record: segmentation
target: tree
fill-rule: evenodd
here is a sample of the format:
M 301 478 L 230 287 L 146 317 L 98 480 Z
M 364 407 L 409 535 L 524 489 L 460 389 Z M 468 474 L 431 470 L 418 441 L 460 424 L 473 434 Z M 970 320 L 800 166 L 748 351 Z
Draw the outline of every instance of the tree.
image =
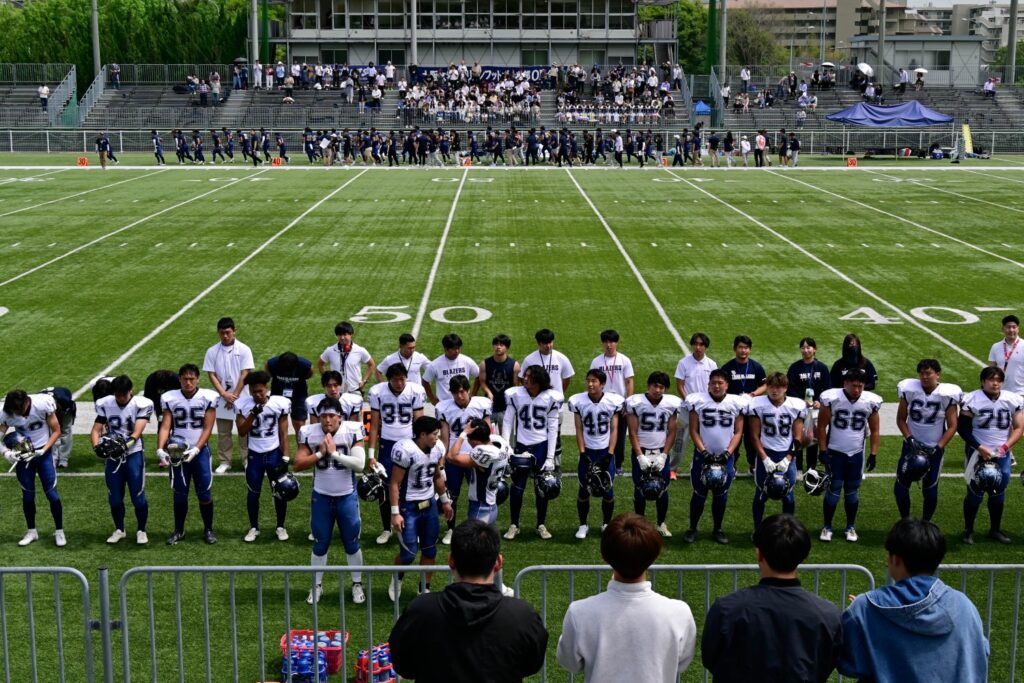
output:
M 740 65 L 762 65 L 779 64 L 786 62 L 785 48 L 779 45 L 776 39 L 777 33 L 774 29 L 775 22 L 772 13 L 758 8 L 732 10 L 728 12 L 727 37 L 727 60 L 729 64 Z
M 1004 46 L 997 49 L 989 67 L 991 71 L 1005 73 L 1005 68 L 1007 65 L 1008 48 Z M 1024 41 L 1019 41 L 1017 45 L 1015 63 L 1016 67 L 1015 72 L 1015 79 L 1018 84 L 1024 83 Z
M 677 42 L 678 60 L 686 73 L 699 73 L 703 71 L 703 63 L 708 17 L 707 8 L 698 0 L 677 0 L 675 4 L 638 7 L 638 20 L 643 21 L 654 21 L 674 18 L 677 25 Z

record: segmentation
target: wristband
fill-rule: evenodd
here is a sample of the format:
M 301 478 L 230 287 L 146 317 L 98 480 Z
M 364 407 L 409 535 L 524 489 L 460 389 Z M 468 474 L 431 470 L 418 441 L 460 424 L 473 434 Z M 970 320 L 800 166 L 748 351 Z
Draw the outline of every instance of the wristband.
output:
M 369 459 L 374 460 L 375 458 L 375 449 L 371 447 L 369 448 L 368 449 L 368 455 Z
M 438 500 L 442 504 L 451 504 L 451 498 L 447 491 L 440 495 Z
M 394 505 L 390 507 L 391 513 L 393 515 L 400 515 L 400 510 L 399 506 L 394 506 Z

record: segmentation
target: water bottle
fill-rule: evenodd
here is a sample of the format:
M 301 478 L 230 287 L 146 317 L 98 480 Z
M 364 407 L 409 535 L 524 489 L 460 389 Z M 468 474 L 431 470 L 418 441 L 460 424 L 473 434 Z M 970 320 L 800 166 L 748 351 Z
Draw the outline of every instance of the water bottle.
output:
M 815 398 L 815 393 L 813 388 L 808 387 L 805 392 L 805 400 L 808 404 L 808 407 L 812 406 Z

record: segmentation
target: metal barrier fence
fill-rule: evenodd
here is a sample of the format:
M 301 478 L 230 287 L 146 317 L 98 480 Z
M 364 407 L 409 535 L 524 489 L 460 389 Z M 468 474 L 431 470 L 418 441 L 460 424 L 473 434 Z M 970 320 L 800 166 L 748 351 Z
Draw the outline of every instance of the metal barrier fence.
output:
M 938 574 L 947 584 L 968 595 L 979 609 L 985 632 L 990 644 L 989 673 L 990 680 L 1007 680 L 1011 683 L 1018 679 L 1017 656 L 1020 639 L 1022 580 L 1024 576 L 1024 564 L 1004 565 L 951 564 L 939 566 Z M 1004 656 L 1008 662 L 1008 677 L 1003 679 L 999 673 Z M 977 599 L 979 591 L 984 591 L 984 600 Z M 1012 601 L 1003 599 L 997 600 L 999 596 L 1007 598 L 1012 597 Z
M 47 64 L 35 63 L 0 63 L 0 84 L 9 85 L 29 85 L 37 87 L 45 83 L 58 83 L 64 80 L 70 71 L 75 68 L 73 64 L 65 63 L 51 63 Z
M 17 568 L 0 568 L 0 650 L 4 682 L 41 681 L 94 681 L 92 634 L 93 627 L 89 585 L 85 576 L 74 568 L 21 567 Z M 81 594 L 81 610 L 73 609 L 62 597 L 73 587 Z M 83 668 L 67 666 L 69 661 L 83 663 Z M 74 635 L 77 628 L 81 628 L 81 639 Z M 9 606 L 8 597 L 18 598 Z M 62 578 L 73 585 L 62 586 Z
M 655 592 L 677 599 L 686 601 L 700 630 L 707 612 L 714 600 L 734 592 L 740 588 L 756 584 L 759 579 L 758 565 L 654 565 L 647 573 Z M 524 595 L 524 583 L 537 578 L 540 583 L 539 603 L 534 604 L 551 636 L 550 643 L 557 643 L 557 635 L 561 629 L 561 619 L 572 601 L 602 592 L 611 578 L 611 568 L 605 565 L 544 565 L 525 568 L 516 575 L 514 586 L 517 597 Z M 862 593 L 875 587 L 874 577 L 866 568 L 856 565 L 826 564 L 800 566 L 799 571 L 803 584 L 809 591 L 834 603 L 843 610 L 850 592 Z M 703 680 L 708 680 L 708 672 L 701 667 L 699 647 L 685 679 L 690 680 L 704 670 Z M 549 657 L 539 677 L 542 682 L 548 680 L 548 667 L 554 647 L 549 647 Z M 549 612 L 555 612 L 559 618 L 553 622 L 549 620 Z M 568 681 L 576 680 L 574 675 L 567 674 Z M 577 574 L 587 578 L 577 581 Z
M 848 153 L 858 155 L 870 152 L 881 156 L 894 157 L 900 149 L 910 148 L 913 154 L 926 150 L 934 143 L 947 150 L 952 147 L 959 134 L 958 130 L 917 130 L 895 129 L 880 131 L 807 131 L 796 131 L 802 143 L 801 155 L 804 164 L 813 164 L 812 155 Z M 0 153 L 11 152 L 19 153 L 32 152 L 87 154 L 95 151 L 95 140 L 103 128 L 86 129 L 38 130 L 0 129 Z M 1024 152 L 1024 131 L 992 131 L 978 130 L 972 132 L 974 148 L 993 155 L 1018 154 Z M 147 129 L 106 129 L 115 152 L 152 152 L 151 131 Z M 301 141 L 302 129 L 294 126 L 283 128 L 268 126 L 269 130 L 282 133 L 291 157 L 304 161 Z M 647 126 L 663 137 L 664 150 L 673 150 L 673 136 L 688 126 L 686 119 L 680 119 L 668 126 Z M 174 152 L 169 126 L 160 127 L 166 156 L 172 156 Z M 220 123 L 175 125 L 188 133 L 195 127 L 205 134 L 212 128 L 220 129 Z M 398 131 L 412 127 L 390 119 L 390 123 L 376 122 L 378 129 Z M 734 137 L 738 140 L 745 134 L 752 140 L 757 133 L 754 129 L 732 129 Z M 464 133 L 467 129 L 480 131 L 481 124 L 444 125 Z M 591 130 L 602 124 L 582 125 L 566 124 L 572 131 Z M 778 132 L 769 130 L 769 144 L 777 145 Z M 207 135 L 205 150 L 207 157 L 212 157 L 212 144 Z M 314 130 L 329 127 L 341 129 L 343 125 L 326 125 L 310 125 Z M 236 143 L 235 152 L 239 157 L 242 149 Z M 368 128 L 372 123 L 348 128 Z M 616 124 L 603 124 L 606 131 Z M 271 150 L 276 156 L 277 148 L 273 144 Z M 738 156 L 733 163 L 742 165 Z
M 415 595 L 413 584 L 420 588 L 427 574 L 439 574 L 446 584 L 451 580 L 447 565 L 431 566 L 385 567 L 378 566 L 350 567 L 273 566 L 257 567 L 138 567 L 125 572 L 119 583 L 120 622 L 107 624 L 107 629 L 121 632 L 121 660 L 106 667 L 106 682 L 116 680 L 115 670 L 120 667 L 122 681 L 180 681 L 190 680 L 221 681 L 267 680 L 281 674 L 281 647 L 291 653 L 291 639 L 280 637 L 295 630 L 336 631 L 349 634 L 354 648 L 367 649 L 386 640 L 407 599 L 388 605 L 388 609 L 374 612 L 374 604 L 387 599 L 383 591 L 397 571 L 416 576 L 416 581 L 404 578 L 405 596 Z M 352 606 L 349 595 L 349 575 L 361 571 L 366 600 L 363 606 Z M 321 602 L 308 606 L 306 600 L 317 571 L 325 572 Z M 354 668 L 346 646 L 340 653 L 340 669 L 347 677 Z M 133 661 L 132 646 L 149 654 Z M 319 646 L 313 641 L 314 659 Z M 113 640 L 110 633 L 103 642 Z
M 78 104 L 78 125 L 81 126 L 89 114 L 96 105 L 104 92 L 109 78 L 107 65 L 103 65 L 99 73 L 84 94 Z
M 233 65 L 219 64 L 119 64 L 119 81 L 121 85 L 172 85 L 185 84 L 188 76 L 195 76 L 205 81 L 215 71 L 219 73 L 223 84 L 230 85 L 233 73 Z M 108 78 L 114 74 L 108 69 Z M 252 84 L 252 73 L 249 78 Z
M 77 69 L 73 64 L 70 71 L 57 87 L 52 90 L 50 97 L 50 103 L 48 107 L 48 118 L 51 126 L 62 125 L 78 125 L 77 106 Z

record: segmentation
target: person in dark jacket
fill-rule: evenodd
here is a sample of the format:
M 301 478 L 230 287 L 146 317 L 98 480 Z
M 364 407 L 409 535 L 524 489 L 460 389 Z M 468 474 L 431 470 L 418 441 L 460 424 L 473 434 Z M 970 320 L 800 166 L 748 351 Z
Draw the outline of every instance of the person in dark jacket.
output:
M 820 403 L 817 398 L 825 391 L 831 388 L 830 372 L 828 366 L 816 358 L 816 341 L 811 337 L 804 337 L 799 344 L 801 359 L 790 365 L 787 372 L 789 383 L 787 395 L 808 401 L 808 410 L 813 410 L 812 419 L 816 418 Z M 794 457 L 798 470 L 802 472 L 816 468 L 818 460 L 818 448 L 816 442 L 812 442 L 805 448 L 794 448 Z M 814 430 L 812 425 L 810 435 L 813 439 Z M 805 471 L 804 454 L 806 450 L 806 469 Z M 805 436 L 809 435 L 805 426 Z
M 500 538 L 497 528 L 480 520 L 469 519 L 454 529 L 448 562 L 456 581 L 440 592 L 421 594 L 410 603 L 392 629 L 389 639 L 394 669 L 401 677 L 414 679 L 419 683 L 477 683 L 485 679 L 490 683 L 519 681 L 539 671 L 544 663 L 548 634 L 538 614 L 526 601 L 504 596 L 495 582 L 495 574 L 501 569 Z
M 759 584 L 730 594 L 715 601 L 706 616 L 701 645 L 702 661 L 716 683 L 729 683 L 734 681 L 799 682 L 826 681 L 836 666 L 842 650 L 841 612 L 837 606 L 803 589 L 796 575 L 797 566 L 806 559 L 811 547 L 809 532 L 795 516 L 778 514 L 765 518 L 753 536 L 761 578 Z
M 847 372 L 854 368 L 859 368 L 865 371 L 867 376 L 864 389 L 868 391 L 873 391 L 877 382 L 877 372 L 872 362 L 863 355 L 861 341 L 857 335 L 852 333 L 843 338 L 842 355 L 833 365 L 831 369 L 831 383 L 833 387 L 842 387 Z

